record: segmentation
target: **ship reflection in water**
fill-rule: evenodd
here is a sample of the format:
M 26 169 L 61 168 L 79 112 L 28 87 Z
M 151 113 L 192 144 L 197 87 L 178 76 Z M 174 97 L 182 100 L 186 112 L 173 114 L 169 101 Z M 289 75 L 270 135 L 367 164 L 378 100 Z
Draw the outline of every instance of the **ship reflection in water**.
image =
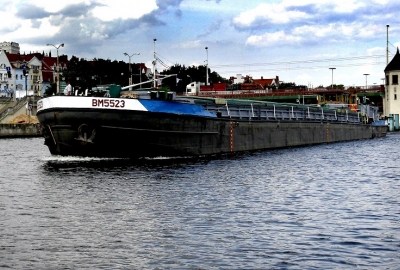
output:
M 399 266 L 400 233 L 398 217 L 400 212 L 398 150 L 395 146 L 400 144 L 400 134 L 390 133 L 384 138 L 248 153 L 238 155 L 190 159 L 107 159 L 51 156 L 41 138 L 0 140 L 3 157 L 0 167 L 3 173 L 0 183 L 0 221 L 1 237 L 0 246 L 1 268 L 20 269 L 260 269 L 395 269 Z

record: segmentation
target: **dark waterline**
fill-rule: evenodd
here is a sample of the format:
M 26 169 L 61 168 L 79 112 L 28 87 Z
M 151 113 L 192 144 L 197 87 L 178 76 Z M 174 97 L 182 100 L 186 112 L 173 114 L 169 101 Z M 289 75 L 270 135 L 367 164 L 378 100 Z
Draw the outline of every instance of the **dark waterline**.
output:
M 0 269 L 356 269 L 398 269 L 400 264 L 400 191 L 400 169 L 398 165 L 400 134 L 392 133 L 385 138 L 260 152 L 208 159 L 152 159 L 148 160 L 106 159 L 50 156 L 41 138 L 0 140 L 1 173 L 0 182 Z

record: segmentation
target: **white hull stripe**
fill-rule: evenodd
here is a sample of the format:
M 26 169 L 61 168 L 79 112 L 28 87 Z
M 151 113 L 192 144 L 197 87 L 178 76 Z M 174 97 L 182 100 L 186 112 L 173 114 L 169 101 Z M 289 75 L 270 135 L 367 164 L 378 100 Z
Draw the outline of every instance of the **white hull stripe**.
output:
M 118 98 L 90 97 L 61 96 L 53 96 L 39 100 L 37 104 L 37 111 L 39 112 L 43 110 L 54 109 L 93 109 L 118 110 L 141 111 L 156 112 L 169 113 L 182 114 L 215 117 L 215 115 L 205 110 L 200 105 L 188 104 L 174 102 L 155 100 L 122 99 Z

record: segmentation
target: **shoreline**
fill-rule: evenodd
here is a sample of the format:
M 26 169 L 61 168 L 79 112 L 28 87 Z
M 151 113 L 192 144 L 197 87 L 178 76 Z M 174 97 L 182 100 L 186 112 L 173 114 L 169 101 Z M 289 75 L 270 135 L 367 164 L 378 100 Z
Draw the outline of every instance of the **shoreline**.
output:
M 0 138 L 11 138 L 30 137 L 39 137 L 43 136 L 41 131 L 40 124 L 34 123 L 20 123 L 16 124 L 0 124 Z

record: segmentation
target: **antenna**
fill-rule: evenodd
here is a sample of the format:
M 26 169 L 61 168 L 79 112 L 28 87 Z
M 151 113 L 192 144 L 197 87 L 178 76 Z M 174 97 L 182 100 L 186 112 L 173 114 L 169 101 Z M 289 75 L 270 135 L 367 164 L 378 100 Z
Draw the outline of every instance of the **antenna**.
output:
M 387 25 L 387 39 L 386 54 L 386 66 L 388 65 L 388 61 L 389 47 L 389 42 L 388 35 L 389 25 Z

